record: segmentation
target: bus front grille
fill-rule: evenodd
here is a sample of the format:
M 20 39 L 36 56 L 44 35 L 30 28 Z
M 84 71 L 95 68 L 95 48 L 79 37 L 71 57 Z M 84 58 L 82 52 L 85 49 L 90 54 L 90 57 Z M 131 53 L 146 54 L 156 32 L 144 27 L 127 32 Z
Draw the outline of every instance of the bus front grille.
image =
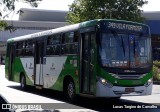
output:
M 134 93 L 132 94 L 136 93 L 134 94 L 140 94 L 144 92 L 145 91 L 142 90 L 138 91 L 131 92 L 119 91 L 112 91 L 117 95 L 122 95 L 129 94 Z
M 128 75 L 120 74 L 112 74 L 112 76 L 116 77 L 114 78 L 123 79 L 140 79 L 144 77 L 145 76 L 147 75 L 145 74 L 133 74 L 135 75 L 131 74 L 126 74 Z

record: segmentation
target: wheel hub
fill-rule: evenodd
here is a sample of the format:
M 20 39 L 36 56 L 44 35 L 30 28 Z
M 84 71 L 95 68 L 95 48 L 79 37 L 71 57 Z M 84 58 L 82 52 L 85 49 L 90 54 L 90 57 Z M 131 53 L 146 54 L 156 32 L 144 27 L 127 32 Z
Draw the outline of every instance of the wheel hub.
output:
M 73 89 L 74 91 L 73 86 L 71 83 L 68 85 L 68 93 L 69 97 L 72 97 L 73 95 Z

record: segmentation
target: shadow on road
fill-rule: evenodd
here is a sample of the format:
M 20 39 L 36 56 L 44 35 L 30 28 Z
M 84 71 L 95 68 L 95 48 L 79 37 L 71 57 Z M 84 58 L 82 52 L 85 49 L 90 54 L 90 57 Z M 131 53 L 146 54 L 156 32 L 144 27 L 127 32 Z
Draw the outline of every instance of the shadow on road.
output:
M 80 107 L 89 109 L 102 112 L 125 112 L 123 111 L 130 112 L 159 112 L 160 110 L 160 104 L 150 104 L 144 103 L 128 100 L 121 99 L 117 100 L 113 100 L 108 98 L 92 98 L 78 97 L 76 101 L 76 102 L 73 103 L 68 101 L 64 96 L 65 95 L 61 92 L 46 89 L 40 90 L 38 90 L 33 87 L 29 87 L 25 92 L 31 93 L 34 94 L 45 97 L 60 101 L 65 102 L 70 104 L 75 105 Z M 8 86 L 8 87 L 22 91 L 24 91 L 24 90 L 21 89 L 20 86 Z M 156 108 L 158 109 L 152 109 L 153 105 L 158 107 Z M 139 109 L 137 109 L 138 104 L 140 106 L 142 107 Z M 129 109 L 129 106 L 132 107 L 132 109 Z M 136 109 L 134 108 L 136 105 Z M 115 107 L 120 106 L 117 108 Z M 143 108 L 146 107 L 146 109 Z M 127 107 L 128 105 L 128 108 L 125 107 Z M 121 108 L 122 107 L 124 108 Z

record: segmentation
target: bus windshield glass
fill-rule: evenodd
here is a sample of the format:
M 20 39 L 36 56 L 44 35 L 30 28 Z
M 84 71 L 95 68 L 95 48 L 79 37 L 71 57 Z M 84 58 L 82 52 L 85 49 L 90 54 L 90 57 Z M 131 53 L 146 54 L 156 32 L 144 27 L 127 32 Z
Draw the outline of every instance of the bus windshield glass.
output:
M 120 33 L 119 34 L 115 32 L 111 32 L 107 33 L 102 33 L 100 38 L 99 53 L 101 65 L 104 67 L 129 68 L 146 68 L 150 66 L 152 62 L 151 63 L 151 58 L 150 37 L 145 36 L 141 34 L 137 35 L 130 34 Z

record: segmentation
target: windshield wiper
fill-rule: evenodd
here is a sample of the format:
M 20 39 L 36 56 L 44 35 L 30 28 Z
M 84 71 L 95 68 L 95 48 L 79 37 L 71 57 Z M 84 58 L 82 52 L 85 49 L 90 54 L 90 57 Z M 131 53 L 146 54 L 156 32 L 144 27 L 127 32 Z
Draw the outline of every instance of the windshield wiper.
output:
M 124 56 L 125 58 L 125 49 L 123 39 L 121 34 L 121 42 L 123 50 Z M 111 30 L 111 31 L 114 36 L 115 39 L 117 35 L 118 36 L 115 32 L 116 31 Z
M 125 58 L 125 51 L 123 39 L 121 34 L 121 42 L 123 50 L 124 56 Z

